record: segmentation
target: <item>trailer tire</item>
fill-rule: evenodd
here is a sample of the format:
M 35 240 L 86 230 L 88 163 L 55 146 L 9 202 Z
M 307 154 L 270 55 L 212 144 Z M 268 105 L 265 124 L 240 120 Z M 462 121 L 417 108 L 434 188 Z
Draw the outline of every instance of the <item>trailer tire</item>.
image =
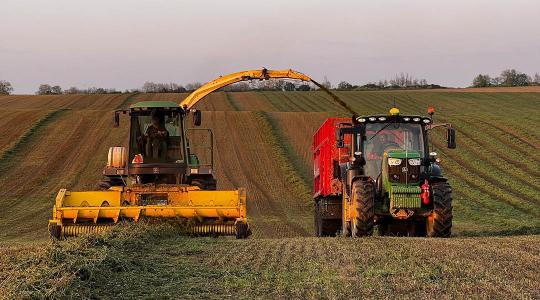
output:
M 356 217 L 352 221 L 351 227 L 353 237 L 359 237 L 370 236 L 373 234 L 374 222 L 374 205 L 375 193 L 374 184 L 371 179 L 365 180 L 360 179 L 353 182 L 352 187 L 352 196 L 356 206 Z
M 314 218 L 315 226 L 315 233 L 317 237 L 321 237 L 336 236 L 341 226 L 341 219 L 324 219 L 321 215 L 321 210 L 320 206 L 322 201 L 315 202 L 315 214 Z
M 452 190 L 450 186 L 447 182 L 436 182 L 432 184 L 434 210 L 433 211 L 433 219 L 432 230 L 427 234 L 431 237 L 450 237 L 451 233 L 453 215 L 452 208 Z

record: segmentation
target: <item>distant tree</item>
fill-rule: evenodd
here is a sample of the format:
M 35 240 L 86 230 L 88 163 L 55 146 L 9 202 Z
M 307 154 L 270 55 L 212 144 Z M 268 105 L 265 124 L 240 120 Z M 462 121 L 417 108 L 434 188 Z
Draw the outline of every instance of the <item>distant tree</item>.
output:
M 502 84 L 502 85 L 507 86 L 526 86 L 530 84 L 531 80 L 531 79 L 527 74 L 518 72 L 514 69 L 508 69 L 501 72 Z
M 187 91 L 193 91 L 197 89 L 203 85 L 199 82 L 195 82 L 193 83 L 188 83 L 185 87 Z
M 311 89 L 309 85 L 307 84 L 303 84 L 299 86 L 295 89 L 298 91 L 310 91 Z
M 332 84 L 331 83 L 328 79 L 327 76 L 324 76 L 324 79 L 322 83 L 320 84 L 323 86 L 328 89 L 331 89 L 332 88 Z
M 41 84 L 38 88 L 38 92 L 37 90 L 36 94 L 41 95 L 48 95 L 52 94 L 52 87 L 48 84 Z
M 535 73 L 533 80 L 534 83 L 538 85 L 540 85 L 540 75 L 539 73 Z
M 69 88 L 65 90 L 64 89 L 64 94 L 80 94 L 81 92 L 78 88 L 74 87 L 71 87 Z
M 349 90 L 353 89 L 353 85 L 345 81 L 341 81 L 338 85 L 338 89 L 341 90 Z
M 0 80 L 0 95 L 10 95 L 13 90 L 13 88 L 10 82 L 4 80 Z
M 492 81 L 491 77 L 489 75 L 485 74 L 479 74 L 473 79 L 472 86 L 475 87 L 487 87 L 491 85 Z
M 62 94 L 62 88 L 60 86 L 56 85 L 52 87 L 51 88 L 51 93 L 57 95 Z
M 290 82 L 286 82 L 283 87 L 283 90 L 288 91 L 293 91 L 295 90 L 295 86 L 294 84 Z

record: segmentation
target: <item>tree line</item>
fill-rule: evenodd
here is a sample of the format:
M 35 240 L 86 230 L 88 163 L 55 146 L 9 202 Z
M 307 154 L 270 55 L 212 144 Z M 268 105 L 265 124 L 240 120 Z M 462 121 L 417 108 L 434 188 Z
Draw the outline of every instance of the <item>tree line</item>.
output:
M 185 85 L 174 83 L 159 83 L 148 81 L 139 88 L 121 91 L 111 88 L 92 87 L 84 89 L 73 87 L 64 90 L 60 85 L 40 84 L 35 94 L 40 95 L 79 94 L 111 94 L 141 92 L 148 93 L 179 93 L 192 92 L 203 85 L 199 82 L 189 83 Z M 325 88 L 336 90 L 374 90 L 397 89 L 422 89 L 445 88 L 441 85 L 430 83 L 425 79 L 419 79 L 407 73 L 400 73 L 389 79 L 380 80 L 376 82 L 369 82 L 363 85 L 354 85 L 346 81 L 341 81 L 335 86 L 330 82 L 326 75 L 321 83 Z M 271 79 L 267 80 L 254 80 L 246 82 L 241 82 L 221 88 L 220 91 L 238 92 L 247 91 L 307 91 L 319 89 L 314 84 L 280 79 Z M 472 82 L 472 87 L 522 86 L 536 85 L 540 85 L 540 74 L 536 73 L 533 77 L 513 69 L 502 70 L 500 76 L 492 77 L 487 74 L 480 74 L 475 77 Z M 0 95 L 8 95 L 12 93 L 14 89 L 10 82 L 5 80 L 0 80 Z
M 514 69 L 507 69 L 502 71 L 500 75 L 496 77 L 492 77 L 487 74 L 479 74 L 473 79 L 472 83 L 472 87 L 492 87 L 503 86 L 507 87 L 514 86 L 521 86 L 540 85 L 540 74 L 536 72 L 534 76 L 530 76 L 524 73 L 517 71 Z

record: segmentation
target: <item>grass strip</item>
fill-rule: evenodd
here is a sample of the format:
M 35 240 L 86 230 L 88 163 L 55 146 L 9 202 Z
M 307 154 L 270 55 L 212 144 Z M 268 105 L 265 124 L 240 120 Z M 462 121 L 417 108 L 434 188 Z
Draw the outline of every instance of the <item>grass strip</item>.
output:
M 134 99 L 140 92 L 134 92 L 130 94 L 115 108 L 118 109 L 125 109 L 128 104 L 131 104 Z
M 34 125 L 24 132 L 22 136 L 20 136 L 18 140 L 11 144 L 0 156 L 0 169 L 2 172 L 7 165 L 8 165 L 15 155 L 15 154 L 20 152 L 24 147 L 35 139 L 39 134 L 42 128 L 46 126 L 58 118 L 64 112 L 71 109 L 63 108 L 58 110 L 52 111 L 50 112 L 34 123 Z
M 312 202 L 310 189 L 308 187 L 308 180 L 297 170 L 301 170 L 301 166 L 300 161 L 292 151 L 292 147 L 289 143 L 286 138 L 281 135 L 274 122 L 267 112 L 258 112 L 254 112 L 255 118 L 257 120 L 266 136 L 266 142 L 272 151 L 279 167 L 283 172 L 283 176 L 295 193 L 298 196 L 305 201 L 306 205 L 308 205 Z
M 229 92 L 224 92 L 226 100 L 227 100 L 229 104 L 233 109 L 235 111 L 241 111 L 241 109 L 235 99 L 233 94 Z

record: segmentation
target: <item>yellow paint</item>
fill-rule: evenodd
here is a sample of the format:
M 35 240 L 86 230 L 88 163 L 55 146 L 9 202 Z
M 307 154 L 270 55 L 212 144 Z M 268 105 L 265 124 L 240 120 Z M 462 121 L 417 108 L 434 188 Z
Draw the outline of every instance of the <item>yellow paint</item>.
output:
M 210 93 L 222 87 L 239 82 L 243 81 L 256 79 L 260 80 L 272 78 L 281 78 L 298 79 L 304 81 L 311 81 L 311 78 L 304 74 L 290 69 L 286 70 L 269 70 L 264 69 L 260 70 L 251 70 L 234 73 L 222 76 L 205 84 L 186 97 L 179 105 L 188 109 L 192 107 Z
M 60 226 L 63 235 L 75 235 L 82 233 L 100 232 L 121 219 L 138 221 L 140 217 L 175 218 L 192 219 L 199 225 L 197 232 L 208 232 L 215 229 L 219 233 L 225 233 L 234 234 L 234 230 L 229 227 L 239 222 L 247 224 L 246 209 L 247 202 L 245 190 L 241 189 L 229 191 L 206 191 L 192 186 L 164 185 L 151 186 L 133 186 L 122 189 L 117 188 L 106 191 L 71 192 L 64 189 L 60 190 L 56 198 L 52 219 L 48 223 L 52 225 Z M 141 200 L 146 196 L 159 196 L 165 203 L 146 205 Z

